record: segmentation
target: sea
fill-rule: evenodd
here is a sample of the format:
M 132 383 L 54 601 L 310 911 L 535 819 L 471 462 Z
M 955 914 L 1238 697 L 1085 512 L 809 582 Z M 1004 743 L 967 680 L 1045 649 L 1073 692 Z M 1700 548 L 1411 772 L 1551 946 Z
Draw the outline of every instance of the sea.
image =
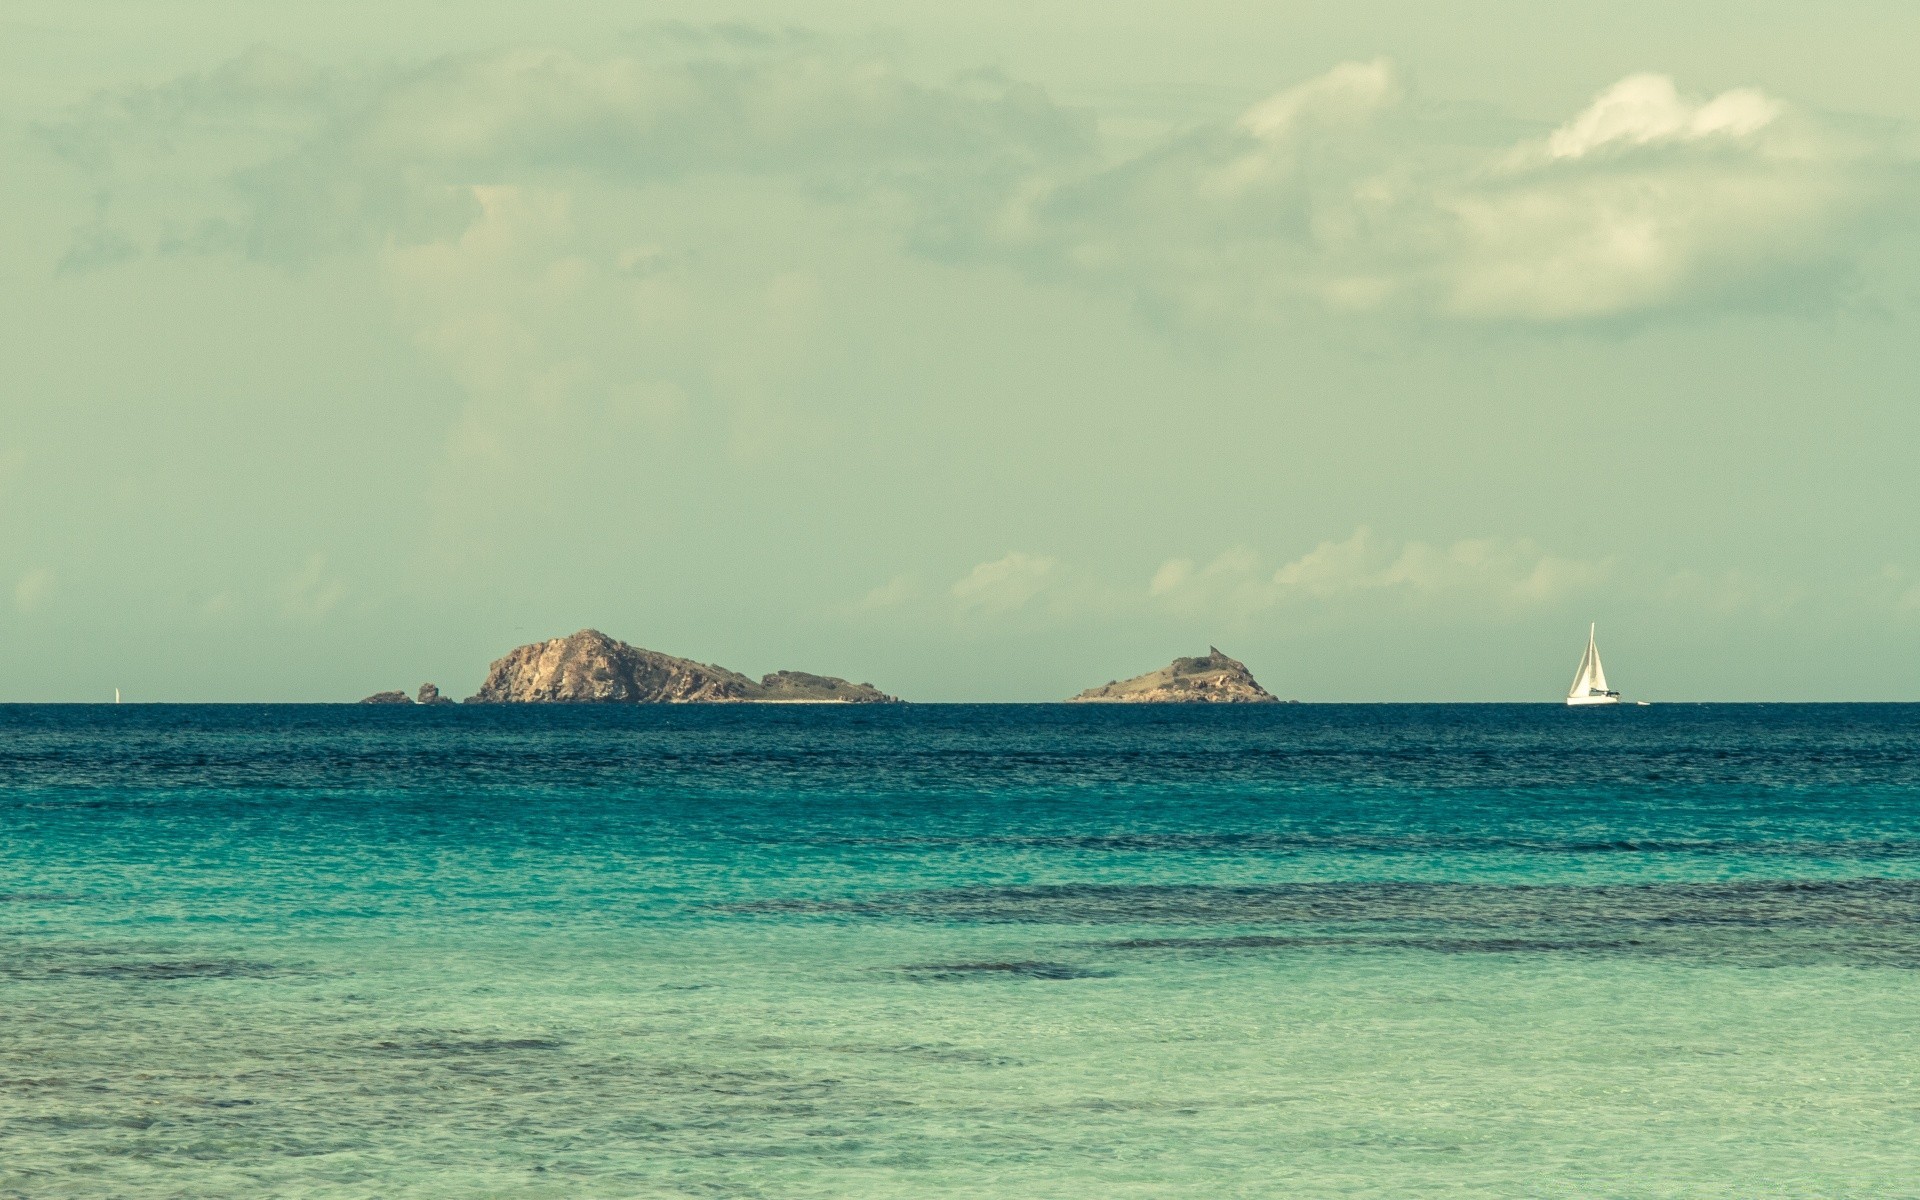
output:
M 1920 706 L 1777 704 L 1570 710 L 1554 705 L 444 707 L 0 706 L 0 1197 L 1920 1197 Z

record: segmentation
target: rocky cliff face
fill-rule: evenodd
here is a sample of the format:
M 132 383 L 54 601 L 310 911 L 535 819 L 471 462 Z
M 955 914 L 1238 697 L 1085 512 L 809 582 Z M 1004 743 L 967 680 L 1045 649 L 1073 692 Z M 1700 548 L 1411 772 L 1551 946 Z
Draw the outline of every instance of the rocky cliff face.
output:
M 888 702 L 895 699 L 865 684 L 796 672 L 777 672 L 758 682 L 737 672 L 629 645 L 589 628 L 567 637 L 519 647 L 492 664 L 485 682 L 468 703 L 685 703 L 799 701 Z
M 1276 699 L 1259 684 L 1243 664 L 1210 647 L 1209 656 L 1202 658 L 1178 658 L 1167 667 L 1130 679 L 1087 690 L 1072 698 L 1071 702 L 1144 703 L 1276 703 Z
M 418 692 L 417 703 L 424 706 L 443 705 L 450 705 L 456 703 L 451 699 L 442 695 L 435 684 L 428 682 L 421 685 Z

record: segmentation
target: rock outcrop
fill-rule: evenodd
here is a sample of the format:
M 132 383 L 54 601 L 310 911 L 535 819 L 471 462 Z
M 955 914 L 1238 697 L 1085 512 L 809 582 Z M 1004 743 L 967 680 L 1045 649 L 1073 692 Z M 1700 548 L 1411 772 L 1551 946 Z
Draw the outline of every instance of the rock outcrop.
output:
M 1210 654 L 1204 658 L 1182 657 L 1166 667 L 1125 681 L 1117 681 L 1085 691 L 1071 698 L 1070 702 L 1123 703 L 1278 703 L 1277 699 L 1261 686 L 1242 663 L 1223 654 L 1217 648 L 1209 647 Z
M 731 670 L 629 645 L 588 628 L 573 635 L 519 647 L 493 663 L 479 691 L 466 703 L 630 703 L 821 702 L 880 703 L 896 700 L 869 685 L 797 672 L 777 672 L 757 681 Z
M 381 691 L 365 698 L 358 703 L 372 705 L 410 705 L 414 703 L 403 691 Z
M 418 692 L 417 703 L 424 706 L 441 705 L 451 705 L 456 702 L 448 697 L 443 696 L 435 684 L 429 682 L 421 685 Z

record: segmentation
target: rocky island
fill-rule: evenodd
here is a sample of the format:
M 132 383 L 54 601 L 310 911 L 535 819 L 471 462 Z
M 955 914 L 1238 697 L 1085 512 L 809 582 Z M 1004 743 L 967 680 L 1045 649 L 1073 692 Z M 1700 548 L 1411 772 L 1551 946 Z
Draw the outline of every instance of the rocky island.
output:
M 411 705 L 434 706 L 455 704 L 454 701 L 441 695 L 436 685 L 431 682 L 420 685 L 417 700 L 410 698 L 402 691 L 385 691 L 372 694 L 358 703 L 376 705 Z
M 1279 703 L 1254 678 L 1245 665 L 1210 646 L 1208 657 L 1178 657 L 1169 666 L 1123 681 L 1115 681 L 1083 692 L 1071 698 L 1070 703 Z
M 757 681 L 738 672 L 629 645 L 591 628 L 568 636 L 522 646 L 493 662 L 480 690 L 465 703 L 596 703 L 619 704 L 682 703 L 898 703 L 897 699 L 865 683 L 793 671 L 774 672 Z

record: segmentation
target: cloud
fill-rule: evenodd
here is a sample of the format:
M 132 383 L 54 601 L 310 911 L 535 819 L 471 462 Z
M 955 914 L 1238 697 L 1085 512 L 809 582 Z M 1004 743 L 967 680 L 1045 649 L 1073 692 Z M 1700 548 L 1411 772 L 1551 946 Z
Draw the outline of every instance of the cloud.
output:
M 1615 85 L 1541 143 L 1522 146 L 1484 180 L 1444 195 L 1439 203 L 1455 224 L 1454 260 L 1444 275 L 1440 306 L 1453 316 L 1547 322 L 1617 317 L 1697 301 L 1718 300 L 1837 267 L 1858 249 L 1847 238 L 1878 198 L 1872 173 L 1853 146 L 1759 91 L 1738 88 L 1706 101 L 1687 99 L 1665 77 L 1640 74 Z
M 657 178 L 699 171 L 897 171 L 946 162 L 1021 160 L 1075 146 L 1086 133 L 1081 122 L 1052 105 L 1038 89 L 989 76 L 976 76 L 952 87 L 927 87 L 911 81 L 883 61 L 842 59 L 811 52 L 665 63 L 637 56 L 588 57 L 553 49 L 518 48 L 481 56 L 442 60 L 387 89 L 356 121 L 351 143 L 365 159 L 386 164 L 424 163 L 471 172 L 548 167 L 578 168 L 629 178 Z
M 1910 187 L 1892 152 L 1755 87 L 1695 98 L 1664 74 L 1621 78 L 1544 135 L 1515 138 L 1516 122 L 1468 124 L 1415 97 L 1389 61 L 1349 62 L 1280 89 L 1231 118 L 1184 130 L 1119 160 L 1100 156 L 1092 116 L 1054 103 L 1040 88 L 990 72 L 925 84 L 882 60 L 790 31 L 656 25 L 629 46 L 592 55 L 525 45 L 361 74 L 328 71 L 269 48 L 161 86 L 100 95 L 42 133 L 87 178 L 96 201 L 62 263 L 65 271 L 110 269 L 144 253 L 229 253 L 293 264 L 331 253 L 452 244 L 493 219 L 488 196 L 546 194 L 640 212 L 670 193 L 684 209 L 721 193 L 742 210 L 773 194 L 847 210 L 903 247 L 951 261 L 1011 263 L 1037 277 L 1127 298 L 1161 324 L 1214 331 L 1256 331 L 1312 314 L 1533 327 L 1643 319 L 1692 308 L 1819 303 L 1858 264 L 1876 232 L 1911 209 Z M 686 249 L 630 229 L 623 252 L 658 242 L 668 261 Z
M 1382 538 L 1363 526 L 1344 539 L 1324 541 L 1303 555 L 1277 564 L 1250 547 L 1234 547 L 1203 563 L 1187 556 L 1165 560 L 1144 584 L 1103 579 L 1054 556 L 1015 551 L 973 567 L 939 597 L 924 597 L 905 575 L 870 593 L 852 609 L 916 611 L 934 619 L 1028 615 L 1059 619 L 1132 619 L 1153 615 L 1241 624 L 1265 612 L 1312 605 L 1347 610 L 1360 603 L 1384 604 L 1405 610 L 1448 608 L 1509 613 L 1556 604 L 1616 581 L 1616 562 L 1554 555 L 1525 538 L 1469 538 L 1443 544 Z
M 1746 620 L 1821 620 L 1841 613 L 1866 621 L 1901 620 L 1920 614 L 1920 570 L 1889 564 L 1876 573 L 1799 578 L 1764 569 L 1683 567 L 1611 557 L 1587 558 L 1554 553 L 1530 538 L 1492 536 L 1433 541 L 1385 537 L 1364 526 L 1283 561 L 1248 546 L 1235 546 L 1211 558 L 1169 557 L 1143 580 L 1098 576 L 1068 559 L 1017 551 L 975 566 L 943 593 L 926 595 L 901 575 L 845 610 L 850 617 L 884 611 L 935 626 L 992 620 L 1026 628 L 1116 625 L 1133 631 L 1169 621 L 1189 631 L 1325 627 L 1330 624 L 1391 626 L 1412 619 L 1449 624 L 1519 623 L 1541 614 L 1556 621 L 1576 608 L 1583 623 L 1593 602 L 1667 613 L 1684 626 L 1735 618 Z
M 1587 109 L 1547 137 L 1544 151 L 1552 159 L 1581 158 L 1601 150 L 1666 142 L 1689 142 L 1718 137 L 1744 140 L 1761 131 L 1782 115 L 1785 106 L 1753 88 L 1733 89 L 1703 103 L 1682 97 L 1671 78 L 1655 74 L 1637 74 L 1624 79 L 1602 92 Z
M 28 614 L 40 610 L 50 598 L 53 592 L 56 579 L 55 573 L 50 568 L 38 567 L 28 571 L 16 582 L 13 593 L 15 607 L 21 614 Z
M 102 94 L 41 131 L 51 146 L 90 178 L 101 211 L 69 258 L 75 268 L 123 261 L 131 251 L 221 251 L 292 263 L 342 248 L 453 236 L 473 215 L 472 188 L 483 186 L 655 185 L 702 175 L 784 176 L 842 198 L 908 194 L 929 212 L 969 195 L 987 196 L 1036 166 L 1089 152 L 1092 119 L 1057 106 L 1039 89 L 987 72 L 932 86 L 911 80 L 883 59 L 841 56 L 811 40 L 776 34 L 758 40 L 731 26 L 704 40 L 656 28 L 651 42 L 694 54 L 674 59 L 644 52 L 589 54 L 520 46 L 363 75 L 332 74 L 282 52 L 261 48 L 214 69 L 154 87 Z
M 1242 620 L 1285 604 L 1345 602 L 1369 596 L 1413 606 L 1458 602 L 1510 610 L 1557 602 L 1604 583 L 1613 571 L 1613 563 L 1552 555 L 1528 539 L 1472 538 L 1445 544 L 1381 539 L 1364 526 L 1345 539 L 1324 541 L 1302 556 L 1268 570 L 1257 553 L 1244 547 L 1230 550 L 1202 567 L 1189 559 L 1171 559 L 1156 572 L 1147 588 L 1152 604 L 1175 613 Z
M 957 607 L 964 613 L 995 615 L 1009 613 L 1023 608 L 1060 579 L 1057 559 L 1015 551 L 996 560 L 979 564 L 951 587 L 950 594 Z
M 59 265 L 64 274 L 106 269 L 155 252 L 259 251 L 262 232 L 247 184 L 252 173 L 268 169 L 323 136 L 357 88 L 297 56 L 271 47 L 256 47 L 213 68 L 153 85 L 99 91 L 61 118 L 36 127 L 44 142 L 78 171 L 89 188 L 92 210 Z
M 974 252 L 1002 255 L 1042 275 L 1131 294 L 1143 310 L 1189 326 L 1258 326 L 1314 312 L 1547 325 L 1634 317 L 1701 304 L 1764 302 L 1856 262 L 1874 228 L 1870 215 L 1893 211 L 1888 156 L 1760 91 L 1742 87 L 1708 99 L 1689 98 L 1666 76 L 1643 74 L 1622 79 L 1541 140 L 1477 144 L 1412 103 L 1389 63 L 1348 63 L 1257 103 L 1233 121 L 1191 131 L 1120 164 L 1030 183 L 982 227 Z

